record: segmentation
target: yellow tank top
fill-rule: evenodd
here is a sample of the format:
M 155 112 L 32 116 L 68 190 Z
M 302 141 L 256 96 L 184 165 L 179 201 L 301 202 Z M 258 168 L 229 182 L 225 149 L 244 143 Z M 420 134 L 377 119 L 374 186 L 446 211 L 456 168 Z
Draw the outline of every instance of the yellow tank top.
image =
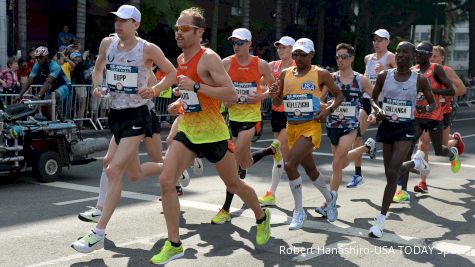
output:
M 299 77 L 294 76 L 293 70 L 297 67 L 291 67 L 286 71 L 284 83 L 283 96 L 284 110 L 288 120 L 291 121 L 310 121 L 315 117 L 315 113 L 319 111 L 320 107 L 320 97 L 322 93 L 319 87 L 318 74 L 318 66 L 312 66 L 309 72 L 303 76 Z
M 262 75 L 259 71 L 258 65 L 260 60 L 257 56 L 253 56 L 251 62 L 246 66 L 239 65 L 236 56 L 231 56 L 231 64 L 228 73 L 233 83 L 238 96 L 238 102 L 229 108 L 229 118 L 231 121 L 244 122 L 254 122 L 261 121 L 260 102 L 252 104 L 247 103 L 247 97 L 251 94 L 260 94 L 261 92 L 260 80 Z

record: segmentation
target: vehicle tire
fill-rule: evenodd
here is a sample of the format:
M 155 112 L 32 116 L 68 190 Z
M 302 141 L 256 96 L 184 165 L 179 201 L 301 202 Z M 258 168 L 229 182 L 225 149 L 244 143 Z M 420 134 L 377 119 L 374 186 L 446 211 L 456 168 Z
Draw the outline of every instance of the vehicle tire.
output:
M 33 165 L 33 173 L 37 181 L 46 183 L 55 181 L 58 178 L 62 171 L 62 164 L 60 156 L 57 152 L 51 151 L 46 151 L 41 153 L 37 160 L 36 159 Z

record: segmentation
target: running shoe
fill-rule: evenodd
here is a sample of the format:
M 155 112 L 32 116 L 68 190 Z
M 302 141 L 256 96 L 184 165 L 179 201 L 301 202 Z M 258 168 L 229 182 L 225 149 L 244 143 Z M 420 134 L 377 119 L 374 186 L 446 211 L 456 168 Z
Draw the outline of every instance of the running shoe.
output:
M 423 151 L 419 150 L 417 150 L 413 158 L 414 161 L 419 160 L 420 162 L 420 164 L 418 168 L 414 168 L 417 170 L 423 175 L 429 175 L 430 171 L 430 167 L 428 163 L 424 158 L 425 157 L 425 153 Z
M 428 193 L 428 189 L 427 185 L 424 181 L 420 181 L 417 185 L 414 186 L 414 191 L 420 193 Z
M 72 243 L 71 246 L 72 248 L 81 253 L 91 253 L 92 251 L 100 249 L 104 247 L 104 242 L 105 236 L 100 237 L 102 236 L 97 235 L 94 231 L 91 230 L 89 234 L 86 235 L 80 239 Z
M 220 209 L 218 213 L 211 219 L 211 223 L 214 224 L 223 224 L 231 220 L 230 214 L 229 212 L 224 210 L 225 209 Z
M 180 183 L 183 187 L 187 187 L 188 186 L 190 182 L 190 178 L 189 174 L 187 170 L 184 170 L 184 171 L 180 177 L 179 181 Z
M 330 192 L 332 199 L 328 204 L 327 211 L 327 220 L 328 222 L 332 222 L 336 221 L 338 214 L 336 202 L 337 200 L 337 192 L 333 191 Z
M 268 241 L 270 237 L 271 233 L 270 221 L 271 219 L 271 213 L 269 209 L 265 208 L 264 211 L 266 215 L 266 219 L 263 223 L 257 224 L 256 240 L 256 244 L 260 246 L 265 245 Z
M 264 206 L 271 206 L 275 205 L 276 201 L 276 199 L 274 195 L 269 191 L 267 191 L 263 196 L 258 198 L 260 204 Z
M 194 160 L 192 167 L 191 165 L 191 170 L 192 168 L 194 174 L 200 176 L 203 174 L 204 170 L 204 168 L 202 160 L 200 158 L 196 157 Z
M 155 255 L 150 259 L 150 263 L 152 264 L 159 265 L 163 265 L 175 259 L 182 257 L 184 254 L 183 244 L 178 247 L 173 247 L 170 242 L 169 240 L 166 240 L 162 248 L 159 253 Z
M 247 170 L 245 169 L 241 169 L 243 168 L 239 167 L 238 172 L 240 179 L 245 179 L 247 175 Z
M 176 186 L 176 191 L 178 196 L 182 196 L 184 194 L 183 189 L 184 188 L 180 185 L 178 186 Z
M 369 236 L 371 237 L 378 238 L 382 237 L 384 229 L 384 222 L 375 218 L 374 220 L 374 224 L 369 230 Z
M 364 144 L 365 146 L 369 148 L 369 150 L 367 154 L 369 155 L 371 159 L 377 158 L 376 157 L 376 151 L 377 153 L 376 145 L 376 141 L 374 139 L 370 138 L 368 138 Z
M 355 175 L 357 174 L 353 175 L 351 181 L 348 183 L 346 187 L 349 188 L 354 188 L 358 186 L 363 180 L 363 177 L 359 175 Z
M 306 218 L 306 214 L 304 210 L 299 210 L 301 211 L 295 210 L 294 209 L 292 221 L 289 226 L 289 230 L 297 230 L 301 228 L 302 228 Z
M 323 205 L 319 207 L 315 208 L 315 212 L 316 212 L 321 215 L 322 215 L 322 217 L 326 218 L 327 216 L 327 212 L 328 206 L 327 208 L 327 203 L 323 203 Z
M 396 203 L 401 203 L 406 204 L 410 203 L 410 196 L 406 191 L 402 190 L 398 190 L 394 196 L 393 198 L 393 202 Z
M 462 138 L 461 134 L 459 132 L 455 132 L 453 133 L 453 137 L 456 141 L 457 139 L 457 143 L 455 147 L 456 147 L 459 153 L 459 155 L 461 155 L 465 152 L 464 151 L 465 146 L 463 141 Z
M 96 222 L 96 223 L 100 220 L 102 213 L 102 211 L 94 207 L 90 207 L 90 209 L 84 212 L 80 213 L 79 213 L 78 217 L 81 221 L 90 222 Z
M 281 162 L 282 160 L 282 154 L 280 148 L 280 141 L 276 139 L 274 139 L 270 146 L 271 146 L 274 152 L 274 153 L 273 157 L 275 162 Z
M 453 173 L 455 173 L 459 172 L 461 167 L 461 163 L 459 158 L 459 154 L 457 148 L 455 147 L 451 147 L 450 150 L 454 155 L 452 159 L 451 160 L 451 169 Z

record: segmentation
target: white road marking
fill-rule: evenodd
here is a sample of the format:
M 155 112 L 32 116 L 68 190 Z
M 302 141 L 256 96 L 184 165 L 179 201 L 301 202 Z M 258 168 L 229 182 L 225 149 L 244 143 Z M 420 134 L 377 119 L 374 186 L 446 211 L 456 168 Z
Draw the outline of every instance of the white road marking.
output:
M 90 198 L 86 198 L 74 200 L 62 202 L 53 203 L 53 205 L 57 205 L 59 206 L 72 204 L 76 203 L 85 202 L 93 200 L 97 200 L 99 198 L 97 197 L 92 197 Z
M 470 117 L 468 118 L 464 118 L 456 119 L 453 121 L 459 121 L 474 120 L 475 118 L 475 117 Z

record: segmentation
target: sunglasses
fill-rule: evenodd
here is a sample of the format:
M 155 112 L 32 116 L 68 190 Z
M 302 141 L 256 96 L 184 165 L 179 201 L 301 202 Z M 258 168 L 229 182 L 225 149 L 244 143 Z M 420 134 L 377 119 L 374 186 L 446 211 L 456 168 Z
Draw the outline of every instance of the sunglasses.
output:
M 340 58 L 343 60 L 349 58 L 353 56 L 349 54 L 341 54 L 339 55 L 335 55 L 335 60 L 338 60 Z
M 191 25 L 185 24 L 183 25 L 175 25 L 174 27 L 174 31 L 176 32 L 180 31 L 183 32 L 187 32 L 193 29 L 196 29 L 200 28 L 194 25 Z
M 241 46 L 245 44 L 247 41 L 245 40 L 240 40 L 236 41 L 233 41 L 231 42 L 233 46 L 238 45 L 236 46 Z
M 417 50 L 416 48 L 416 54 L 419 55 L 429 55 L 433 53 L 431 51 L 421 50 Z
M 295 52 L 293 54 L 292 52 L 292 57 L 305 57 L 309 55 L 309 53 Z

